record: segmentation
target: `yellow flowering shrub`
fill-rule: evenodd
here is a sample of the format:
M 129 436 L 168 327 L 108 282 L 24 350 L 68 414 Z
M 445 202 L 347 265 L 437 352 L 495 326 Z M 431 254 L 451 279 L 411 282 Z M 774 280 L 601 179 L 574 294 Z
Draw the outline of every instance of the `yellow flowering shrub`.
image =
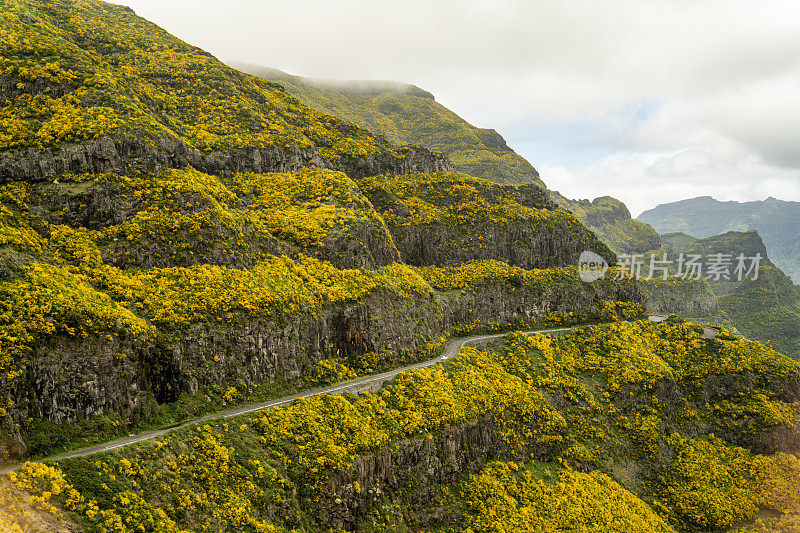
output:
M 614 533 L 623 531 L 650 532 L 672 532 L 672 528 L 645 503 L 602 472 L 582 473 L 555 467 L 548 467 L 541 477 L 522 463 L 491 462 L 479 474 L 471 475 L 460 487 L 460 497 L 467 506 L 463 526 L 465 531 L 479 531 L 503 533 L 515 533 L 548 531 L 603 532 Z
M 527 461 L 487 463 L 480 472 L 453 485 L 436 487 L 432 510 L 445 505 L 462 513 L 459 525 L 465 531 L 538 531 L 571 527 L 577 531 L 671 531 L 670 526 L 680 529 L 723 529 L 750 522 L 750 532 L 795 523 L 800 511 L 800 461 L 792 454 L 759 455 L 710 435 L 696 440 L 685 435 L 715 424 L 715 409 L 694 403 L 694 376 L 709 369 L 715 354 L 733 352 L 754 372 L 778 380 L 798 369 L 796 363 L 774 359 L 769 351 L 748 350 L 748 341 L 704 339 L 692 324 L 639 321 L 587 326 L 558 337 L 515 333 L 486 350 L 465 348 L 449 362 L 399 374 L 378 393 L 312 396 L 232 422 L 220 420 L 171 434 L 167 439 L 106 455 L 63 461 L 60 476 L 50 469 L 42 476 L 64 487 L 50 501 L 89 519 L 98 532 L 106 522 L 124 531 L 135 523 L 147 524 L 146 531 L 193 529 L 264 531 L 310 520 L 312 530 L 331 526 L 318 522 L 320 510 L 343 504 L 343 498 L 377 498 L 378 480 L 358 477 L 360 470 L 350 468 L 360 456 L 390 448 L 401 469 L 404 450 L 420 454 L 420 436 L 424 442 L 458 434 L 458 426 L 479 419 L 490 425 L 505 458 Z M 385 496 L 398 513 L 391 523 L 385 515 L 364 517 L 397 528 L 406 510 L 402 491 Z M 340 360 L 321 361 L 320 373 L 348 374 L 350 370 Z M 663 394 L 662 383 L 677 383 L 686 388 L 678 399 Z M 51 486 L 37 482 L 19 487 L 40 498 Z M 689 405 L 695 412 L 684 426 L 682 409 Z M 777 410 L 788 404 L 771 396 L 768 400 Z M 744 412 L 743 419 L 759 424 L 758 418 Z M 224 391 L 234 401 L 240 389 Z M 772 514 L 752 521 L 760 511 Z
M 412 257 L 421 245 L 437 250 L 438 256 L 415 258 L 415 264 L 442 264 L 473 259 L 515 259 L 523 266 L 559 266 L 577 259 L 577 254 L 586 249 L 596 250 L 613 264 L 615 255 L 591 233 L 568 211 L 551 204 L 544 191 L 527 186 L 500 185 L 463 174 L 439 172 L 402 175 L 380 175 L 356 179 L 360 188 L 387 223 L 401 252 Z M 432 242 L 419 241 L 420 236 L 429 236 Z
M 9 482 L 0 481 L 0 530 L 10 533 L 23 533 L 23 531 L 35 531 L 34 527 L 35 515 L 36 511 L 30 508 L 27 501 L 27 497 L 11 486 Z
M 778 454 L 771 456 L 757 456 L 745 449 L 732 446 L 712 436 L 706 441 L 672 436 L 669 442 L 676 447 L 676 457 L 657 474 L 657 492 L 660 504 L 668 515 L 683 521 L 690 527 L 704 529 L 727 529 L 737 524 L 752 520 L 760 508 L 768 508 L 778 513 L 797 512 L 800 508 L 800 462 L 794 455 Z
M 357 377 L 357 373 L 342 362 L 331 358 L 318 360 L 311 369 L 306 379 L 313 385 L 326 385 L 334 383 L 346 381 Z
M 402 373 L 379 394 L 362 393 L 355 396 L 317 396 L 300 400 L 290 406 L 272 409 L 253 421 L 254 425 L 263 434 L 262 440 L 266 445 L 279 450 L 279 456 L 297 467 L 297 475 L 311 481 L 323 479 L 332 471 L 344 468 L 359 454 L 415 434 L 438 430 L 447 425 L 457 424 L 485 414 L 495 413 L 499 434 L 508 445 L 514 447 L 545 446 L 560 442 L 560 433 L 565 424 L 563 418 L 549 406 L 542 396 L 519 377 L 506 372 L 502 361 L 485 352 L 466 347 L 447 371 L 439 365 Z
M 572 266 L 559 268 L 526 270 L 497 260 L 473 260 L 456 265 L 441 267 L 434 266 L 416 267 L 421 276 L 434 288 L 441 291 L 460 290 L 477 292 L 483 286 L 492 283 L 506 284 L 510 289 L 523 285 L 542 290 L 563 283 L 579 284 L 577 276 L 577 268 Z
M 211 265 L 157 269 L 135 272 L 125 272 L 108 266 L 103 273 L 109 294 L 120 301 L 139 309 L 151 320 L 160 326 L 174 328 L 209 319 L 233 320 L 239 317 L 290 315 L 303 311 L 311 312 L 331 304 L 359 301 L 374 292 L 380 291 L 401 298 L 408 298 L 414 295 L 428 296 L 431 288 L 409 267 L 399 264 L 389 265 L 373 271 L 335 269 L 330 263 L 303 256 L 294 261 L 288 257 L 267 256 L 267 260 L 258 263 L 248 271 Z
M 343 173 L 311 167 L 291 173 L 241 174 L 230 180 L 230 187 L 247 205 L 249 209 L 258 213 L 260 219 L 271 233 L 296 245 L 305 248 L 322 245 L 327 235 L 333 231 L 346 232 L 357 224 L 368 222 L 385 231 L 385 238 L 391 243 L 391 238 L 380 217 L 355 183 Z
M 359 185 L 368 197 L 390 197 L 381 204 L 375 204 L 392 225 L 421 225 L 438 223 L 465 228 L 477 227 L 490 222 L 501 223 L 526 220 L 542 220 L 572 217 L 567 211 L 534 208 L 523 206 L 517 201 L 520 195 L 518 186 L 501 186 L 481 179 L 458 173 L 424 173 L 398 176 L 386 175 L 358 179 Z M 475 235 L 475 239 L 480 239 L 481 235 Z M 377 193 L 383 190 L 383 196 Z
M 108 333 L 131 340 L 151 335 L 154 329 L 146 322 L 118 303 L 105 293 L 95 290 L 90 281 L 85 275 L 72 272 L 68 269 L 38 262 L 33 262 L 26 266 L 21 277 L 8 281 L 0 281 L 0 381 L 3 392 L 8 391 L 12 382 L 21 376 L 27 361 L 43 338 L 49 335 L 63 335 L 80 338 Z M 11 400 L 0 393 L 0 405 Z
M 157 146 L 162 137 L 178 139 L 199 150 L 240 150 L 269 147 L 316 148 L 317 153 L 332 162 L 344 159 L 353 161 L 376 155 L 402 160 L 406 153 L 363 129 L 300 104 L 276 84 L 237 72 L 207 53 L 176 38 L 123 7 L 90 0 L 75 3 L 64 0 L 55 1 L 7 1 L 0 20 L 0 72 L 13 87 L 0 106 L 0 150 L 27 147 L 52 147 L 64 142 L 86 141 L 104 135 L 139 137 Z

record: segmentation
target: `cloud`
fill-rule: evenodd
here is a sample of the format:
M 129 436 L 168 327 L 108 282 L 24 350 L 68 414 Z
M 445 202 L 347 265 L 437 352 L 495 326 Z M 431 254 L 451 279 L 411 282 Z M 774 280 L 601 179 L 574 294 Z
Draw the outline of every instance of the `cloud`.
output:
M 705 150 L 691 149 L 668 152 L 635 152 L 619 151 L 588 164 L 569 167 L 561 165 L 540 165 L 539 170 L 544 180 L 567 197 L 592 199 L 604 195 L 613 196 L 625 202 L 634 217 L 659 203 L 671 202 L 687 198 L 686 191 L 692 191 L 691 196 L 711 196 L 720 200 L 746 201 L 774 196 L 784 199 L 800 199 L 800 181 L 793 170 L 764 165 L 759 159 L 753 158 L 727 162 L 718 160 Z
M 632 177 L 631 187 L 647 183 L 635 200 L 652 205 L 663 200 L 659 195 L 666 191 L 687 197 L 710 191 L 701 183 L 718 183 L 728 171 L 728 186 L 738 194 L 760 194 L 766 182 L 778 187 L 772 195 L 798 200 L 796 183 L 800 182 L 800 45 L 800 6 L 794 1 L 696 0 L 623 0 L 546 2 L 474 0 L 408 0 L 404 2 L 361 0 L 275 2 L 248 0 L 123 0 L 143 16 L 220 57 L 265 65 L 301 75 L 361 79 L 390 79 L 414 83 L 434 93 L 439 101 L 478 126 L 495 127 L 539 169 L 553 188 L 566 188 L 568 178 L 556 166 L 575 176 L 620 164 L 617 174 Z

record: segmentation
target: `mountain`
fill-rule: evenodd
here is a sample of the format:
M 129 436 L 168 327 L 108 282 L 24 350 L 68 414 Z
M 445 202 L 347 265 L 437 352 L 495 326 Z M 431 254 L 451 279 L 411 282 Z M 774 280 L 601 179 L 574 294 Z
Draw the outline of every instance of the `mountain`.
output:
M 716 294 L 721 295 L 727 294 L 742 282 L 734 272 L 738 263 L 736 259 L 741 253 L 746 258 L 760 257 L 760 266 L 775 267 L 767 254 L 767 250 L 759 234 L 754 230 L 744 232 L 732 231 L 702 239 L 695 239 L 690 242 L 684 238 L 682 243 L 680 236 L 672 235 L 668 241 L 682 246 L 675 252 L 700 256 L 701 262 L 706 265 L 721 253 L 723 257 L 731 255 L 730 275 L 728 280 L 723 276 L 717 277 L 713 275 L 705 274 Z M 751 264 L 751 259 L 746 259 L 746 265 L 748 268 Z
M 189 164 L 200 171 L 226 175 L 236 171 L 295 170 L 312 163 L 319 167 L 340 169 L 354 175 L 387 171 L 450 170 L 450 163 L 421 148 L 399 148 L 355 125 L 303 106 L 278 85 L 235 71 L 200 49 L 183 42 L 126 9 L 96 2 L 10 3 L 3 25 L 3 54 L 5 70 L 0 85 L 8 102 L 0 116 L 1 131 L 0 181 L 50 179 L 62 173 L 158 171 L 164 168 L 181 168 Z
M 530 163 L 509 148 L 502 136 L 494 130 L 475 127 L 448 109 L 436 102 L 433 95 L 413 85 L 382 81 L 332 80 L 298 77 L 274 69 L 236 62 L 228 62 L 234 67 L 264 79 L 279 83 L 292 95 L 305 104 L 320 111 L 343 118 L 361 127 L 382 135 L 396 144 L 410 143 L 447 154 L 457 171 L 500 183 L 533 183 L 544 187 L 538 173 Z
M 667 282 L 659 279 L 647 280 L 642 283 L 642 288 L 647 298 L 649 312 L 676 313 L 704 321 L 718 322 L 734 328 L 749 338 L 766 344 L 794 359 L 800 359 L 800 294 L 790 279 L 770 260 L 765 246 L 757 232 L 752 230 L 745 232 L 728 232 L 724 234 L 700 239 L 681 233 L 665 234 L 662 239 L 672 248 L 672 255 L 681 253 L 698 256 L 704 266 L 718 254 L 731 254 L 734 258 L 740 254 L 750 258 L 760 254 L 762 258 L 757 278 L 752 273 L 740 281 L 734 271 L 736 264 L 735 258 L 730 268 L 730 279 L 707 277 L 700 280 L 683 280 L 671 277 Z
M 0 13 L 2 59 L 0 225 L 0 464 L 13 470 L 0 476 L 0 531 L 142 532 L 503 531 L 579 529 L 597 531 L 789 530 L 799 520 L 800 364 L 721 327 L 707 328 L 672 317 L 658 323 L 646 319 L 640 283 L 620 276 L 615 254 L 535 181 L 499 183 L 457 171 L 448 156 L 417 145 L 396 146 L 384 136 L 307 106 L 277 85 L 236 71 L 123 8 L 95 0 L 6 0 Z M 597 281 L 582 282 L 576 258 L 589 248 L 613 265 Z M 92 454 L 41 460 L 53 453 L 86 449 L 116 437 L 129 443 Z M 515 157 L 498 149 L 499 176 L 507 176 Z M 341 383 L 357 376 L 372 376 L 370 382 Z M 475 172 L 496 159 L 483 155 Z
M 278 70 L 229 60 L 230 65 L 264 79 L 279 83 L 291 94 L 307 105 L 323 112 L 338 116 L 384 136 L 394 143 L 411 143 L 447 154 L 458 171 L 502 183 L 533 183 L 545 187 L 533 166 L 511 149 L 496 131 L 474 127 L 450 110 L 437 103 L 431 93 L 412 85 L 396 82 L 356 80 L 336 80 L 299 77 Z M 551 190 L 551 198 L 559 205 L 570 211 L 616 253 L 639 253 L 660 248 L 660 239 L 657 232 L 646 224 L 633 219 L 623 203 L 610 197 L 597 198 L 593 203 L 586 200 L 571 200 Z
M 757 279 L 748 278 L 719 299 L 721 309 L 730 317 L 730 321 L 744 335 L 768 345 L 774 349 L 795 359 L 800 359 L 800 296 L 791 281 L 781 270 L 768 266 L 762 267 Z
M 554 191 L 550 191 L 550 197 L 559 205 L 570 211 L 590 229 L 617 254 L 641 254 L 652 251 L 658 251 L 662 245 L 661 236 L 649 225 L 632 218 L 628 209 L 623 202 L 608 196 L 598 197 L 592 201 L 586 200 L 571 200 Z
M 651 225 L 660 233 L 682 232 L 698 238 L 702 238 L 733 231 L 757 230 L 763 239 L 771 258 L 795 283 L 800 282 L 800 228 L 797 223 L 800 213 L 800 202 L 783 201 L 771 197 L 762 201 L 740 202 L 730 201 L 722 202 L 706 196 L 660 205 L 641 214 L 638 219 Z
M 800 515 L 800 460 L 790 451 L 800 444 L 796 430 L 798 365 L 759 344 L 721 333 L 718 338 L 705 338 L 703 328 L 674 320 L 658 324 L 642 321 L 580 328 L 560 337 L 513 335 L 484 349 L 466 348 L 448 364 L 405 372 L 374 393 L 314 396 L 267 411 L 207 422 L 134 447 L 47 464 L 26 463 L 12 477 L 0 511 L 37 508 L 19 516 L 25 526 L 32 515 L 42 522 L 60 514 L 78 521 L 86 531 L 104 531 L 113 523 L 118 531 L 177 532 L 202 529 L 280 532 L 299 531 L 522 531 L 555 530 L 671 532 L 680 531 L 793 531 Z
M 121 7 L 96 1 L 29 1 L 10 1 L 2 16 L 4 72 L 0 81 L 8 97 L 0 112 L 5 129 L 0 152 L 0 389 L 0 463 L 156 424 L 167 424 L 219 409 L 234 397 L 242 403 L 319 383 L 321 370 L 343 367 L 367 373 L 431 355 L 443 334 L 597 318 L 604 301 L 640 301 L 637 285 L 604 280 L 592 286 L 580 284 L 575 267 L 580 252 L 590 247 L 613 264 L 616 256 L 571 214 L 552 203 L 538 184 L 499 184 L 453 171 L 448 156 L 414 145 L 399 146 L 352 123 L 305 106 L 277 84 L 243 74 Z M 471 290 L 453 291 L 438 281 L 445 269 L 457 269 Z

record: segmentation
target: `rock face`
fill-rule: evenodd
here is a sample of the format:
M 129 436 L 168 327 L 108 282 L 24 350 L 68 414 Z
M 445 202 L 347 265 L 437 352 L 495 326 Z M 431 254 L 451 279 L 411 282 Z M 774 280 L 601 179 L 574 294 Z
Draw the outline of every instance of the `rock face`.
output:
M 730 201 L 719 201 L 707 196 L 660 205 L 641 214 L 639 219 L 650 224 L 660 233 L 683 232 L 698 238 L 704 238 L 732 231 L 741 232 L 757 230 L 763 240 L 770 257 L 795 283 L 800 282 L 800 249 L 798 245 L 797 220 L 800 215 L 800 202 L 783 201 L 771 197 L 761 201 L 742 202 Z
M 354 531 L 375 509 L 389 501 L 403 501 L 406 522 L 424 530 L 426 526 L 458 523 L 460 508 L 439 508 L 431 504 L 441 497 L 440 486 L 450 485 L 479 470 L 489 461 L 553 461 L 566 446 L 560 439 L 536 448 L 531 456 L 509 448 L 499 435 L 500 415 L 486 414 L 466 422 L 445 427 L 437 431 L 404 439 L 357 457 L 349 468 L 337 472 L 329 478 L 313 503 L 322 523 Z M 662 379 L 652 384 L 632 383 L 624 386 L 612 396 L 615 407 L 625 414 L 632 414 L 656 397 L 659 415 L 669 424 L 671 431 L 700 438 L 710 432 L 732 444 L 760 454 L 791 453 L 800 445 L 800 433 L 792 425 L 780 424 L 760 431 L 701 420 L 688 421 L 680 415 L 689 401 L 696 403 L 734 401 L 741 397 L 740 390 L 763 389 L 780 401 L 790 403 L 800 399 L 800 376 L 794 371 L 773 375 L 767 372 L 749 371 L 708 376 L 700 385 L 690 380 Z M 659 465 L 668 464 L 676 455 L 675 449 L 664 445 L 654 457 L 621 457 L 628 472 L 617 481 L 631 491 L 634 479 L 649 479 Z M 557 391 L 546 398 L 551 407 L 561 410 L 563 401 Z M 569 436 L 572 429 L 564 429 L 563 434 Z M 637 471 L 636 477 L 629 471 Z
M 390 295 L 375 294 L 361 302 L 297 316 L 247 321 L 231 325 L 206 323 L 194 325 L 184 331 L 172 333 L 172 338 L 133 348 L 134 357 L 120 358 L 114 355 L 121 352 L 119 344 L 89 340 L 82 342 L 59 340 L 45 348 L 30 361 L 24 381 L 20 383 L 20 416 L 31 417 L 57 422 L 71 422 L 79 418 L 109 411 L 132 415 L 143 406 L 148 394 L 152 394 L 159 403 L 174 401 L 181 392 L 196 393 L 201 386 L 227 386 L 239 383 L 259 384 L 271 382 L 279 378 L 289 380 L 298 378 L 306 367 L 323 358 L 389 350 L 418 350 L 421 336 L 430 336 L 446 328 L 446 317 L 433 299 L 421 298 L 402 300 Z
M 509 456 L 506 447 L 498 436 L 492 416 L 483 416 L 475 420 L 449 428 L 431 435 L 422 435 L 401 441 L 392 446 L 358 457 L 350 470 L 330 479 L 325 489 L 328 494 L 337 496 L 338 500 L 331 498 L 323 500 L 319 510 L 321 521 L 346 530 L 355 530 L 360 520 L 383 501 L 383 494 L 396 494 L 401 491 L 412 508 L 418 503 L 420 508 L 427 506 L 436 494 L 437 485 L 452 483 L 465 474 L 477 472 L 485 462 Z M 358 482 L 362 488 L 359 493 L 354 490 L 353 482 Z
M 554 191 L 550 191 L 551 198 L 559 205 L 571 212 L 617 254 L 637 254 L 659 250 L 662 246 L 662 238 L 654 229 L 647 224 L 631 218 L 630 212 L 624 203 L 614 198 L 607 196 L 597 197 L 593 201 L 585 200 L 575 200 L 569 199 Z
M 490 225 L 484 228 L 483 239 L 485 245 L 479 247 L 469 246 L 458 232 L 444 225 L 432 224 L 420 226 L 395 226 L 391 228 L 398 249 L 403 260 L 410 264 L 420 266 L 457 264 L 465 261 L 494 259 L 527 269 L 541 269 L 570 264 L 577 264 L 579 255 L 586 249 L 599 250 L 613 265 L 615 256 L 599 243 L 587 244 L 585 237 L 588 233 L 576 220 L 574 224 L 533 227 L 522 224 L 502 224 Z
M 455 325 L 476 322 L 482 324 L 507 322 L 525 324 L 552 312 L 558 312 L 568 315 L 572 313 L 579 315 L 602 301 L 621 301 L 643 303 L 643 296 L 637 283 L 627 283 L 623 285 L 617 285 L 599 282 L 589 284 L 581 282 L 576 278 L 574 287 L 569 289 L 548 287 L 540 291 L 523 286 L 510 288 L 508 282 L 499 282 L 486 285 L 472 291 L 463 291 L 448 295 L 447 304 L 450 324 Z
M 672 278 L 667 280 L 655 279 L 644 279 L 639 282 L 646 299 L 648 312 L 659 314 L 677 314 L 688 317 L 709 317 L 719 310 L 719 303 L 709 283 L 705 280 L 684 280 Z
M 159 403 L 175 401 L 181 393 L 195 394 L 201 387 L 270 383 L 277 379 L 290 380 L 299 378 L 308 367 L 323 358 L 356 356 L 364 353 L 418 351 L 425 339 L 468 324 L 502 323 L 529 323 L 553 311 L 581 313 L 605 300 L 641 301 L 641 294 L 636 283 L 620 285 L 583 284 L 576 280 L 576 285 L 567 289 L 535 291 L 527 288 L 512 290 L 500 283 L 472 292 L 449 294 L 446 298 L 420 297 L 401 299 L 396 296 L 376 293 L 357 303 L 332 307 L 319 312 L 281 318 L 250 320 L 233 324 L 209 323 L 196 324 L 143 345 L 123 345 L 119 338 L 78 340 L 56 336 L 30 360 L 23 380 L 14 385 L 15 408 L 9 413 L 18 420 L 32 417 L 58 423 L 68 423 L 88 416 L 114 412 L 133 420 L 146 419 L 151 413 L 153 399 Z
M 569 212 L 559 208 L 549 198 L 546 190 L 533 184 L 517 186 L 497 185 L 460 174 L 438 174 L 422 176 L 397 176 L 358 180 L 359 186 L 385 220 L 403 261 L 416 266 L 451 265 L 467 261 L 494 259 L 527 269 L 545 268 L 575 264 L 583 251 L 592 250 L 604 257 L 609 264 L 616 264 L 616 255 Z
M 261 149 L 201 152 L 176 139 L 162 136 L 155 146 L 143 139 L 103 137 L 78 144 L 65 144 L 55 148 L 39 149 L 35 148 L 7 151 L 0 155 L 0 184 L 12 181 L 38 181 L 51 180 L 63 174 L 100 173 L 129 174 L 133 172 L 157 173 L 167 168 L 183 168 L 189 165 L 205 173 L 226 177 L 238 172 L 287 172 L 301 169 L 310 165 L 344 171 L 352 177 L 367 176 L 384 173 L 401 174 L 424 172 L 451 171 L 453 167 L 447 156 L 418 147 L 408 147 L 403 156 L 395 157 L 388 155 L 377 157 L 367 156 L 356 159 L 346 159 L 333 163 L 319 155 L 313 148 L 268 146 Z

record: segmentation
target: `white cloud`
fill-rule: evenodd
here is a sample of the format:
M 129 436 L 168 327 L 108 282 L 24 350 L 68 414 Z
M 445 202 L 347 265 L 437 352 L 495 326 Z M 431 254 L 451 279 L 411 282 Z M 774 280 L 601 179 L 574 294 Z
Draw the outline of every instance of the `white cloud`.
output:
M 297 0 L 290 2 L 243 0 L 124 0 L 125 4 L 179 36 L 223 58 L 256 63 L 302 75 L 364 79 L 391 79 L 414 83 L 434 93 L 439 101 L 479 126 L 494 127 L 508 137 L 553 139 L 546 144 L 553 157 L 527 142 L 519 144 L 521 154 L 537 154 L 531 161 L 553 188 L 566 190 L 575 184 L 575 197 L 618 193 L 612 176 L 622 176 L 630 186 L 648 184 L 638 192 L 629 194 L 636 206 L 649 207 L 663 201 L 709 193 L 716 197 L 762 195 L 766 183 L 776 188 L 768 192 L 780 198 L 796 199 L 800 172 L 800 5 L 790 0 L 630 0 L 544 2 L 473 0 L 408 0 L 400 3 L 375 0 Z M 605 176 L 603 188 L 592 185 L 599 174 Z M 596 160 L 586 164 L 587 153 Z
M 609 195 L 624 201 L 634 217 L 659 203 L 666 203 L 696 196 L 711 196 L 719 200 L 747 201 L 772 196 L 788 200 L 800 200 L 800 182 L 795 171 L 766 165 L 756 158 L 744 159 L 730 163 L 717 161 L 707 152 L 700 150 L 679 150 L 671 152 L 617 152 L 590 164 L 573 167 L 542 165 L 539 170 L 544 180 L 567 197 L 592 199 L 598 196 Z

